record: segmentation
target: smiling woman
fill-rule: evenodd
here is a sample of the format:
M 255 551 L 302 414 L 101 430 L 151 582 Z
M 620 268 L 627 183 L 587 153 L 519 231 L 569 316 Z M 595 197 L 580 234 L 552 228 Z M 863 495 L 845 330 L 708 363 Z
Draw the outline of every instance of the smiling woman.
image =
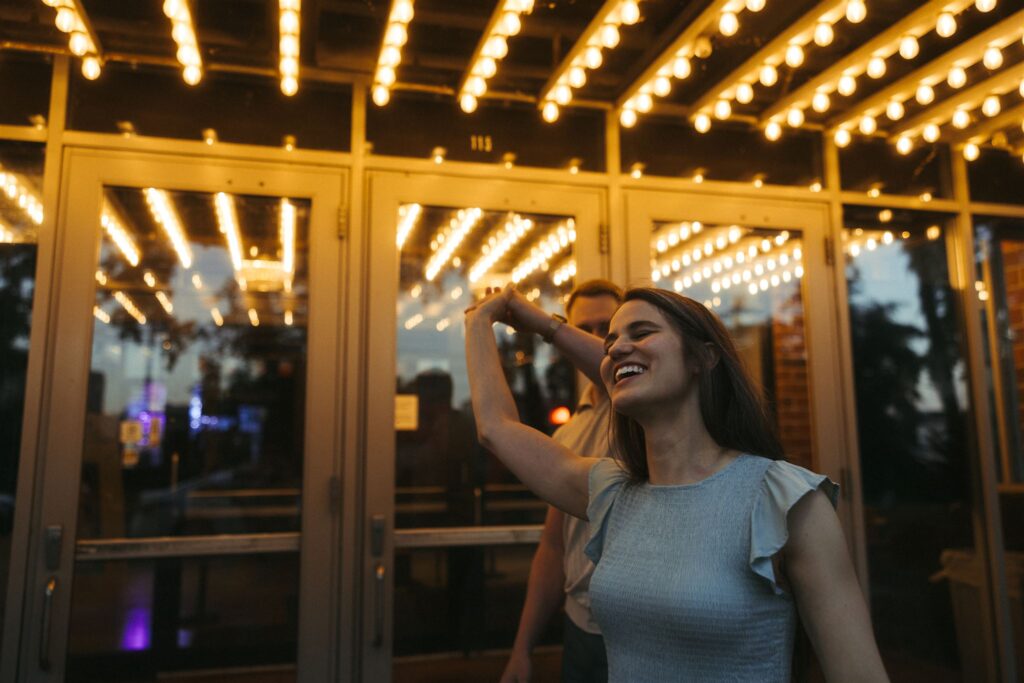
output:
M 592 606 L 607 643 L 610 681 L 738 678 L 744 680 L 789 681 L 798 611 L 829 681 L 887 681 L 835 511 L 838 488 L 828 478 L 779 460 L 782 451 L 763 406 L 722 323 L 705 306 L 673 292 L 648 288 L 630 290 L 613 318 L 605 342 L 563 324 L 552 328 L 549 317 L 510 287 L 490 294 L 467 311 L 467 359 L 475 418 L 481 441 L 533 490 L 555 506 L 590 522 L 586 553 L 596 566 L 591 584 Z M 615 413 L 616 460 L 587 460 L 520 422 L 500 366 L 491 326 L 499 320 L 522 330 L 542 334 L 609 393 Z

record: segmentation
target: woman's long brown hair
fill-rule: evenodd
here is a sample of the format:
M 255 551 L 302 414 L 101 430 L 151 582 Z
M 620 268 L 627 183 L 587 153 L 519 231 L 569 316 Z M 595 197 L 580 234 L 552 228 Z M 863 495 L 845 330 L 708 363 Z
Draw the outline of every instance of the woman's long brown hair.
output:
M 699 405 L 704 423 L 710 435 L 719 446 L 778 460 L 784 458 L 782 448 L 762 395 L 750 377 L 739 356 L 728 332 L 717 316 L 700 303 L 671 291 L 654 288 L 633 288 L 626 292 L 623 301 L 642 300 L 658 308 L 683 339 L 683 352 L 688 363 L 696 363 L 701 369 L 698 378 Z M 617 456 L 633 480 L 644 481 L 649 478 L 643 429 L 634 419 L 616 412 L 612 423 L 613 439 Z

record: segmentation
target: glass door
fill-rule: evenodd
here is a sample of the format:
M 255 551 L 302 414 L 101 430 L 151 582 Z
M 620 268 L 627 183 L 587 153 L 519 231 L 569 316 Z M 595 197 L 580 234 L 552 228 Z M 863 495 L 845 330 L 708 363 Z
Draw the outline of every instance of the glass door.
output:
M 857 501 L 843 456 L 846 441 L 839 398 L 841 383 L 836 338 L 827 205 L 699 194 L 628 190 L 626 194 L 630 282 L 651 283 L 658 287 L 669 288 L 703 303 L 718 315 L 734 337 L 750 371 L 766 392 L 787 458 L 795 464 L 825 473 L 843 485 L 843 502 Z M 840 511 L 853 546 L 855 517 L 844 503 Z
M 369 314 L 367 487 L 364 579 L 363 680 L 498 680 L 514 638 L 532 557 L 547 507 L 478 444 L 470 406 L 464 353 L 463 310 L 487 287 L 514 281 L 527 296 L 552 312 L 560 312 L 574 283 L 606 272 L 599 246 L 603 200 L 600 190 L 534 183 L 375 173 L 370 176 Z M 575 407 L 575 372 L 540 340 L 498 326 L 499 344 L 523 421 L 550 433 Z M 558 677 L 556 646 L 534 660 L 539 680 Z M 555 626 L 543 642 L 555 646 L 560 630 Z
M 339 588 L 337 474 L 340 470 L 338 391 L 340 247 L 335 230 L 344 178 L 338 174 L 289 166 L 77 151 L 71 153 L 62 204 L 56 324 L 49 335 L 52 358 L 44 419 L 45 488 L 33 558 L 38 562 L 27 600 L 29 637 L 22 657 L 31 681 L 145 681 L 186 679 L 200 672 L 217 680 L 323 681 L 335 674 L 339 622 L 334 604 Z

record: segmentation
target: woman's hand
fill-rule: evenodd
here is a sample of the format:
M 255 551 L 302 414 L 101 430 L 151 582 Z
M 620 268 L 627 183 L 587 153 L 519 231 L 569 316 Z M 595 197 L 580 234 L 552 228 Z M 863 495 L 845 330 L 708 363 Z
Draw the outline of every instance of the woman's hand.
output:
M 465 310 L 466 321 L 467 325 L 473 320 L 482 320 L 491 325 L 496 322 L 509 322 L 508 302 L 515 290 L 511 283 L 502 288 L 496 288 L 488 287 L 485 291 L 485 296 Z

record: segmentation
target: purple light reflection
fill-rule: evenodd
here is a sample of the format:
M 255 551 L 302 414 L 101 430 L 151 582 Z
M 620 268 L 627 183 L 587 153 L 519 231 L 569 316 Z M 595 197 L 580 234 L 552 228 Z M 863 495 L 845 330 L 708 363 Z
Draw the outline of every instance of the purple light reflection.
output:
M 151 640 L 151 610 L 147 607 L 136 607 L 128 610 L 126 616 L 122 635 L 121 650 L 126 651 L 139 651 L 149 649 Z

